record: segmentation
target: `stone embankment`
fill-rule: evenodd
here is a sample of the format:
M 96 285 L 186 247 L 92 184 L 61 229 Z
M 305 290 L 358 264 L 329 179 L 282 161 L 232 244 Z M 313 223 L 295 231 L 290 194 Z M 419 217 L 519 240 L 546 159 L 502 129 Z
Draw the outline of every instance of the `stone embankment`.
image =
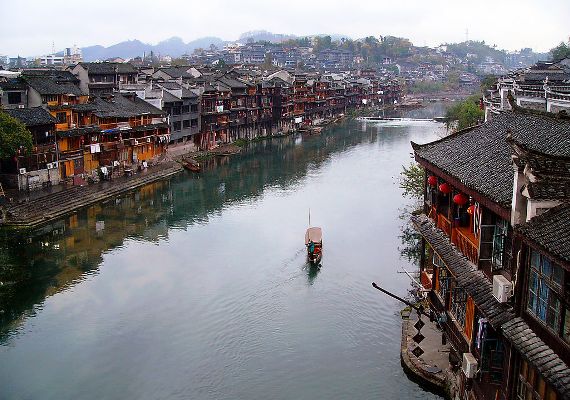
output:
M 158 165 L 139 172 L 133 175 L 116 178 L 110 181 L 104 181 L 84 186 L 74 186 L 38 197 L 32 200 L 15 202 L 15 204 L 7 204 L 4 208 L 0 224 L 7 226 L 20 227 L 33 227 L 51 221 L 71 212 L 103 200 L 132 190 L 139 187 L 176 174 L 182 170 L 182 166 L 174 161 Z
M 413 313 L 409 316 L 402 313 L 403 318 L 402 323 L 401 363 L 405 372 L 411 380 L 417 383 L 425 389 L 449 399 L 453 398 L 457 390 L 455 386 L 456 379 L 449 362 L 449 357 L 450 345 L 441 343 L 442 333 L 435 324 L 424 318 L 425 325 L 421 329 L 421 333 L 425 338 L 417 345 L 412 338 L 418 333 L 414 325 L 417 320 L 417 316 Z M 418 346 L 424 351 L 418 357 L 412 352 Z

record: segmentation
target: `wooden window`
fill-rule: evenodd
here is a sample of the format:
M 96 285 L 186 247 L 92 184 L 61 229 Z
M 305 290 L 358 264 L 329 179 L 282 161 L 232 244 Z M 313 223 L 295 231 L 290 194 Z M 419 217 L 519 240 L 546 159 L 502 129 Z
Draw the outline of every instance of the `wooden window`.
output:
M 190 126 L 190 120 L 183 120 L 183 128 L 189 128 Z
M 8 97 L 8 104 L 20 104 L 22 101 L 22 93 L 20 92 L 9 92 L 7 93 Z
M 447 298 L 450 290 L 451 280 L 451 275 L 445 266 L 445 265 L 437 253 L 434 252 L 433 259 L 433 263 L 437 268 L 437 292 L 443 300 L 445 305 L 447 306 Z
M 501 219 L 497 219 L 494 230 L 493 241 L 492 266 L 494 270 L 503 268 L 503 257 L 505 249 L 505 244 L 507 236 L 508 226 L 508 221 Z
M 563 296 L 563 269 L 546 257 L 535 250 L 531 250 L 529 287 L 527 309 L 536 317 L 547 325 L 556 335 L 567 338 L 567 333 L 568 327 L 563 327 L 563 315 L 565 320 L 569 319 L 565 315 L 561 299 Z
M 451 312 L 460 326 L 463 328 L 465 328 L 467 293 L 463 288 L 459 287 L 455 287 L 452 293 L 451 308 Z
M 182 113 L 185 114 L 190 112 L 190 106 L 188 105 L 183 105 L 182 108 Z

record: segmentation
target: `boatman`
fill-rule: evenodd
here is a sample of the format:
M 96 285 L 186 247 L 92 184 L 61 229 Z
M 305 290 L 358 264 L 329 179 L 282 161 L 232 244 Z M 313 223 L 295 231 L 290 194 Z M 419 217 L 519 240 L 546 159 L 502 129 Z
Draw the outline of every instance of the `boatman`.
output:
M 311 240 L 309 240 L 308 249 L 311 254 L 314 252 L 315 246 L 314 242 Z

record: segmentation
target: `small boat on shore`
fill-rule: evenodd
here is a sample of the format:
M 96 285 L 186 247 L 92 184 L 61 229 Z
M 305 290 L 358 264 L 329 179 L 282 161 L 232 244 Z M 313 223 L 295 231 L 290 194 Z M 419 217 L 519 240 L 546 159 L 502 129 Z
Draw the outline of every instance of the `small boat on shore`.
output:
M 182 166 L 186 169 L 193 172 L 201 172 L 201 166 L 199 163 L 192 160 L 182 160 Z
M 307 257 L 310 264 L 318 266 L 322 259 L 322 229 L 319 227 L 310 227 L 306 230 L 305 237 L 305 245 L 307 249 Z

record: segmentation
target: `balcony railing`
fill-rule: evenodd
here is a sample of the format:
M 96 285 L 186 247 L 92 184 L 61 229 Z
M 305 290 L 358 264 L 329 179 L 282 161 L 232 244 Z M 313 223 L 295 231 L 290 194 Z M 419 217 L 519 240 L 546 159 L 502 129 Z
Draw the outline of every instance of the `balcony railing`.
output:
M 474 234 L 472 234 L 468 228 L 457 227 L 453 229 L 453 241 L 462 253 L 472 262 L 477 266 L 478 260 L 478 244 L 477 239 Z
M 450 239 L 452 235 L 452 226 L 450 220 L 441 214 L 437 214 L 437 227 L 443 231 Z

